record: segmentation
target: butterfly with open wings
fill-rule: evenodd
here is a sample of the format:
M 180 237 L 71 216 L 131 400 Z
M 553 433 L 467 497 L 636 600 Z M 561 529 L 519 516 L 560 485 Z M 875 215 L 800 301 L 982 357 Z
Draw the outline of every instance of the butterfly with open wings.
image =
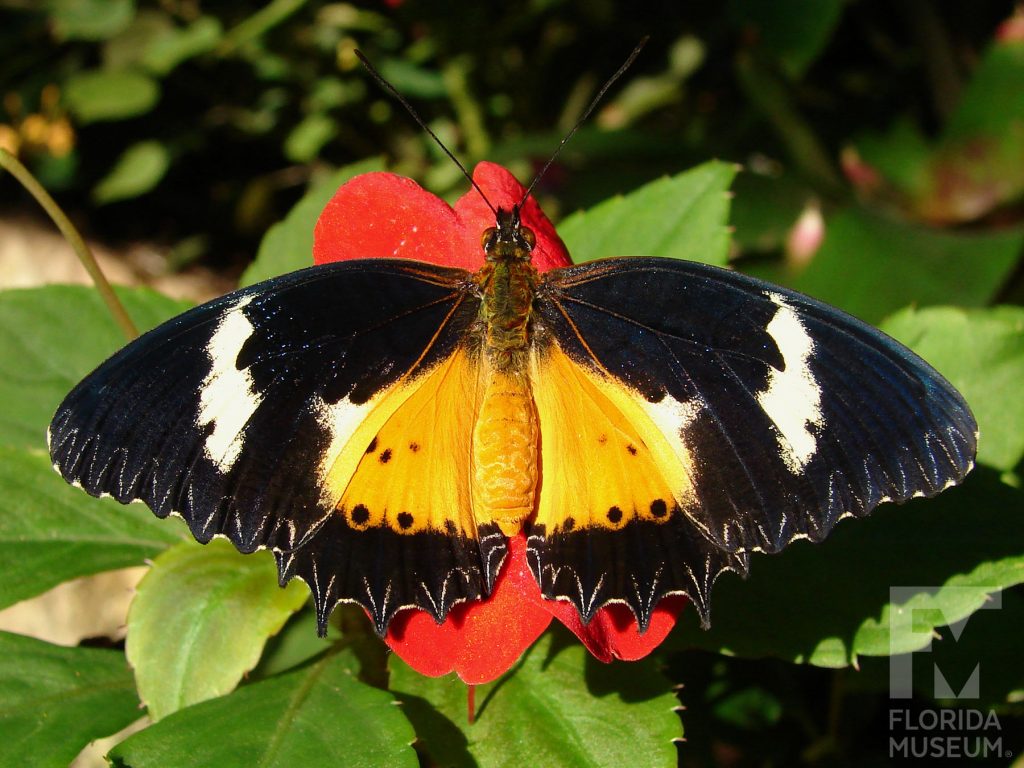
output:
M 423 236 L 438 222 L 379 217 L 376 224 L 396 227 L 394 255 L 453 262 L 446 252 L 468 253 L 467 270 L 412 260 L 378 258 L 323 264 L 252 286 L 186 312 L 136 340 L 99 367 L 67 396 L 50 425 L 50 451 L 59 473 L 92 494 L 146 502 L 158 516 L 179 514 L 200 542 L 222 534 L 244 552 L 269 547 L 276 555 L 282 581 L 301 576 L 314 593 L 321 630 L 338 601 L 359 602 L 382 635 L 398 611 L 414 606 L 443 621 L 454 604 L 487 598 L 506 559 L 508 536 L 525 531 L 529 566 L 545 598 L 570 602 L 584 623 L 608 604 L 626 604 L 643 631 L 661 597 L 685 593 L 708 621 L 711 584 L 725 569 L 746 573 L 751 551 L 775 552 L 797 538 L 821 541 L 844 516 L 864 516 L 882 501 L 934 495 L 969 472 L 976 448 L 976 425 L 963 398 L 930 366 L 886 335 L 812 298 L 731 271 L 672 259 L 618 258 L 550 270 L 553 230 L 532 199 L 496 197 L 501 205 L 491 227 L 477 227 L 471 244 Z M 353 192 L 373 176 L 350 181 Z

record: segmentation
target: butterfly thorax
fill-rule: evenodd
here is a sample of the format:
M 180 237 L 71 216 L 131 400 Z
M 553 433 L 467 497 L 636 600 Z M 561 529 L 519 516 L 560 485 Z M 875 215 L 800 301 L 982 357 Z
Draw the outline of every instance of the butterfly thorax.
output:
M 534 402 L 526 369 L 531 309 L 538 281 L 537 272 L 530 260 L 535 241 L 534 232 L 520 225 L 518 207 L 508 211 L 499 208 L 496 227 L 487 230 L 482 238 L 487 263 L 475 276 L 482 293 L 481 318 L 486 326 L 484 345 L 486 378 L 484 392 L 473 440 L 474 472 L 474 513 L 477 521 L 497 523 L 506 535 L 514 535 L 533 511 L 538 475 L 538 431 Z
M 476 276 L 482 292 L 481 314 L 486 326 L 486 349 L 493 365 L 505 371 L 520 367 L 527 344 L 530 313 L 538 280 L 537 272 L 531 262 L 531 252 L 536 240 L 533 231 L 520 225 L 518 209 L 498 209 L 497 226 L 484 231 L 483 242 L 486 259 L 485 265 Z

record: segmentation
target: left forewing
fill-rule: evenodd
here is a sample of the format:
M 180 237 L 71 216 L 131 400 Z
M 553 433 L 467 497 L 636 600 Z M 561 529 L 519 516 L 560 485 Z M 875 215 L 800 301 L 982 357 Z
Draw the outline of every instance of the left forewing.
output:
M 372 551 L 379 527 L 337 525 L 344 495 L 373 438 L 417 391 L 453 360 L 477 314 L 478 301 L 463 271 L 399 261 L 374 260 L 337 263 L 307 269 L 234 293 L 183 314 L 138 339 L 102 365 L 71 392 L 54 415 L 49 434 L 51 456 L 62 477 L 94 495 L 109 494 L 124 503 L 142 499 L 158 516 L 181 515 L 199 542 L 223 534 L 245 553 L 265 546 L 277 554 L 283 580 L 298 574 L 314 588 L 322 623 L 337 599 L 355 599 L 374 612 L 374 604 L 388 603 L 374 589 L 386 590 L 386 582 L 365 573 L 369 560 L 351 554 Z M 463 567 L 480 563 L 472 539 L 455 540 L 452 558 Z M 406 565 L 399 550 L 381 552 L 372 566 L 382 572 L 398 572 Z M 464 592 L 476 594 L 487 589 L 480 566 Z M 397 601 L 429 603 L 434 594 L 411 598 L 396 587 L 390 597 Z M 376 616 L 382 632 L 391 613 Z M 449 517 L 459 520 L 458 504 L 453 502 Z M 429 468 L 409 482 L 426 482 Z

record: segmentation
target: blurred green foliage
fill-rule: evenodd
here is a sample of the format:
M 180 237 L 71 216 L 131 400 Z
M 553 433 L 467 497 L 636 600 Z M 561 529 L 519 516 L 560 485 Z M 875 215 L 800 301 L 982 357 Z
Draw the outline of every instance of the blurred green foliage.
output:
M 980 659 L 981 697 L 941 704 L 996 708 L 1006 753 L 1020 754 L 1024 671 L 1018 644 L 1024 622 L 1021 582 L 1024 445 L 1019 390 L 1024 361 L 1024 309 L 990 305 L 1024 301 L 1024 17 L 1009 0 L 982 5 L 928 0 L 734 0 L 719 4 L 558 0 L 453 6 L 434 0 L 348 3 L 169 0 L 0 0 L 0 144 L 18 154 L 93 234 L 112 242 L 142 238 L 177 246 L 252 283 L 305 262 L 311 247 L 311 223 L 337 184 L 354 173 L 388 166 L 451 200 L 467 188 L 459 171 L 357 63 L 355 48 L 366 54 L 467 166 L 485 158 L 506 164 L 525 182 L 542 165 L 599 87 L 645 34 L 649 45 L 542 180 L 537 195 L 581 260 L 630 248 L 715 260 L 724 252 L 722 195 L 738 162 L 746 169 L 733 180 L 731 261 L 740 268 L 812 293 L 885 328 L 934 362 L 969 398 L 982 426 L 981 467 L 960 490 L 840 528 L 825 546 L 798 545 L 777 558 L 756 558 L 750 582 L 722 579 L 711 632 L 699 630 L 690 611 L 661 652 L 631 667 L 601 667 L 558 633 L 547 635 L 514 674 L 482 691 L 482 729 L 460 720 L 461 690 L 390 664 L 390 694 L 379 690 L 388 670 L 378 657 L 374 674 L 349 634 L 342 647 L 315 638 L 308 609 L 298 613 L 270 643 L 253 680 L 225 698 L 186 707 L 124 743 L 113 755 L 120 765 L 183 765 L 202 756 L 223 765 L 327 760 L 402 765 L 414 763 L 413 731 L 422 764 L 489 765 L 530 754 L 531 728 L 542 744 L 572 743 L 560 756 L 564 765 L 622 763 L 622 722 L 640 730 L 635 746 L 681 734 L 669 690 L 682 686 L 681 765 L 878 765 L 890 759 L 889 651 L 935 647 L 915 655 L 913 712 L 936 707 L 933 660 L 959 689 Z M 0 414 L 0 520 L 6 605 L 68 578 L 162 553 L 180 533 L 139 510 L 83 498 L 50 475 L 40 450 L 42 429 L 61 394 L 118 342 L 94 295 L 79 289 L 45 289 L 0 295 L 0 390 L 9 409 Z M 0 668 L 0 696 L 10 709 L 0 720 L 13 763 L 32 744 L 19 739 L 31 727 L 52 746 L 52 764 L 64 764 L 86 740 L 132 721 L 137 700 L 118 651 L 63 649 L 0 635 L 10 657 Z M 147 327 L 180 307 L 151 292 L 130 292 L 130 310 Z M 921 628 L 893 639 L 890 619 L 905 608 L 929 616 Z M 890 603 L 889 586 L 925 583 L 909 607 Z M 25 675 L 46 677 L 45 704 L 23 694 Z M 9 208 L 28 199 L 2 176 L 0 203 Z M 1003 753 L 972 760 L 971 765 L 1008 765 Z M 999 610 L 975 611 L 1003 586 Z M 74 698 L 105 710 L 92 723 Z M 15 713 L 15 705 L 40 709 L 38 723 Z M 250 648 L 267 640 L 259 631 L 237 640 Z M 962 637 L 945 624 L 972 616 Z M 651 747 L 636 762 L 662 763 Z
M 201 237 L 207 257 L 241 264 L 267 226 L 280 219 L 308 184 L 353 161 L 385 153 L 392 168 L 451 198 L 464 184 L 457 170 L 394 101 L 369 79 L 353 54 L 357 47 L 367 54 L 468 166 L 484 158 L 506 163 L 524 179 L 546 158 L 598 87 L 644 34 L 653 35 L 647 49 L 568 148 L 541 186 L 542 203 L 555 218 L 711 157 L 744 163 L 750 173 L 737 183 L 737 242 L 748 252 L 778 252 L 800 208 L 811 199 L 839 209 L 860 201 L 910 224 L 1012 223 L 1024 190 L 1020 100 L 1006 97 L 1024 73 L 1024 44 L 1012 40 L 1011 3 L 990 3 L 983 11 L 922 0 L 879 2 L 733 0 L 719 7 L 654 2 L 628 13 L 610 0 L 469 4 L 456 13 L 440 2 L 330 3 L 276 0 L 258 8 L 243 2 L 201 3 L 194 0 L 3 0 L 0 4 L 0 144 L 17 149 L 37 174 L 106 239 L 153 238 L 170 244 Z

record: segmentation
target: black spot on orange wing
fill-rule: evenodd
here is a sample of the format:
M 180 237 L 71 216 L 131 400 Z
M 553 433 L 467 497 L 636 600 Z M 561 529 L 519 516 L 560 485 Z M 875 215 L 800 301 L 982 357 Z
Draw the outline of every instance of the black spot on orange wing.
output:
M 390 460 L 392 456 L 392 452 L 390 448 L 387 448 L 382 451 L 379 457 L 380 464 L 387 464 Z
M 369 519 L 369 510 L 365 505 L 359 504 L 351 510 L 351 518 L 353 522 L 358 525 L 364 525 Z
M 662 499 L 656 499 L 650 503 L 650 513 L 656 518 L 663 518 L 667 513 L 667 503 Z
M 420 450 L 420 446 L 417 442 L 413 442 L 409 444 L 409 450 L 414 453 L 416 453 Z
M 377 448 L 378 442 L 377 437 L 374 437 L 371 441 L 367 448 L 365 452 L 367 454 L 371 454 L 375 452 Z
M 628 453 L 632 456 L 636 456 L 638 451 L 635 445 L 629 444 L 626 449 Z
M 414 516 L 408 512 L 402 511 L 397 516 L 397 521 L 401 529 L 409 529 L 414 523 Z
M 614 524 L 618 523 L 622 520 L 623 514 L 622 510 L 617 506 L 613 506 L 609 508 L 607 513 L 607 517 L 610 522 Z

